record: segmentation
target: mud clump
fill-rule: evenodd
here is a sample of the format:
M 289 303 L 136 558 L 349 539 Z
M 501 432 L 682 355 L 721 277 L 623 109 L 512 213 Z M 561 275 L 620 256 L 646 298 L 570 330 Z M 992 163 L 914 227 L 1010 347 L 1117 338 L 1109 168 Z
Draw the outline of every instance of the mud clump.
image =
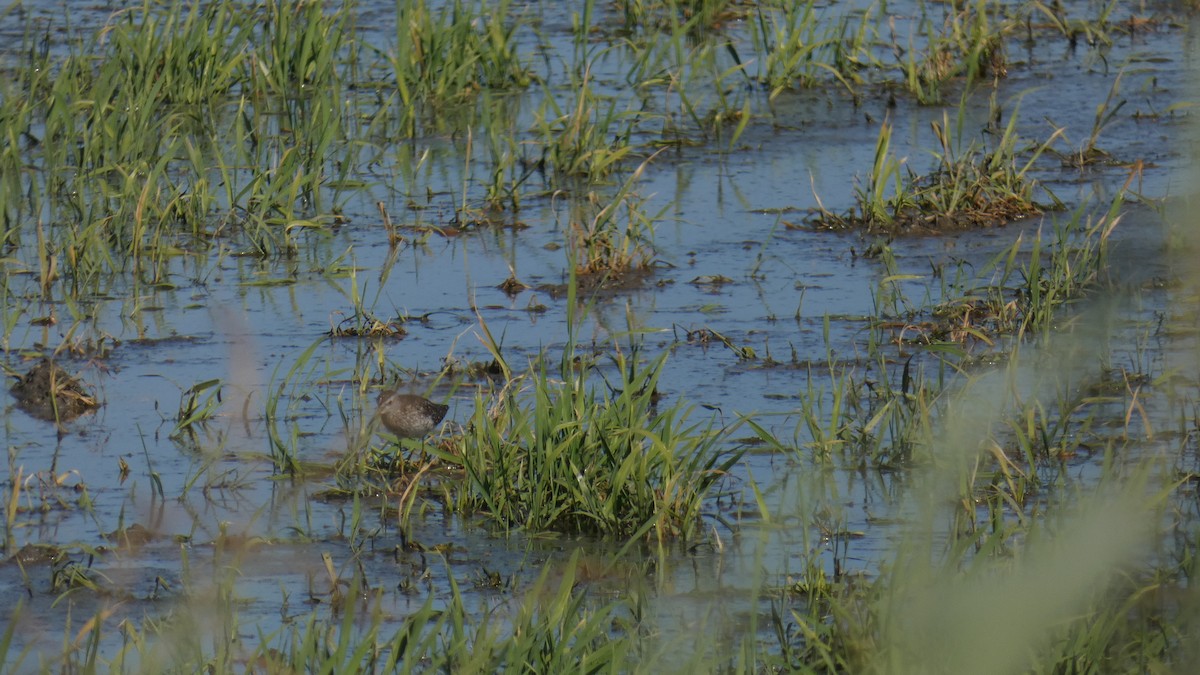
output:
M 28 543 L 6 560 L 0 562 L 0 566 L 17 565 L 23 568 L 35 565 L 53 564 L 63 559 L 66 554 L 64 549 L 53 545 Z
M 19 407 L 35 417 L 51 421 L 69 421 L 98 407 L 97 401 L 86 389 L 80 381 L 48 359 L 44 359 L 26 374 L 20 377 L 11 389 Z

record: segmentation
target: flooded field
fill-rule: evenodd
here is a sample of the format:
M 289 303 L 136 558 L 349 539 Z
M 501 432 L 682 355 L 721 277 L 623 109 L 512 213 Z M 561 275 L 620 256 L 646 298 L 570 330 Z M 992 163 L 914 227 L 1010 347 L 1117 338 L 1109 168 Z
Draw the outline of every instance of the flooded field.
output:
M 501 671 L 1186 672 L 1196 661 L 1200 358 L 1195 191 L 1197 44 L 1191 3 L 637 1 L 597 2 L 381 2 L 62 3 L 30 1 L 0 7 L 0 220 L 3 224 L 4 474 L 0 670 L 92 672 Z M 395 391 L 449 406 L 444 421 L 410 433 L 376 414 L 381 393 Z

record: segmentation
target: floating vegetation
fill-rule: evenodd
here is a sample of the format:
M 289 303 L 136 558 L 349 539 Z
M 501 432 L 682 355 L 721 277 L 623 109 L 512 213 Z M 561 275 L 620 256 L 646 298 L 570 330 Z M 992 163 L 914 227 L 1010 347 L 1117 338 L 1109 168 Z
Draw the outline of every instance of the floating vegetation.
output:
M 347 337 L 353 338 L 366 337 L 383 337 L 397 339 L 405 337 L 408 333 L 401 320 L 385 320 L 369 315 L 357 315 L 344 318 L 337 325 L 330 328 L 328 333 L 330 337 L 338 338 Z
M 510 297 L 515 297 L 525 290 L 529 287 L 518 279 L 514 271 L 510 270 L 510 276 L 500 283 L 497 287 Z

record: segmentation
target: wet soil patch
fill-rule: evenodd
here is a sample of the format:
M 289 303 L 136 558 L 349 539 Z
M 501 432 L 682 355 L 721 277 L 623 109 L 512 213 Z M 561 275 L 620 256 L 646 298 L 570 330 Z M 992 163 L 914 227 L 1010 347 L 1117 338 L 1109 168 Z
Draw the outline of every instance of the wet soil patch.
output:
M 18 565 L 22 567 L 34 565 L 44 565 L 56 563 L 66 555 L 65 551 L 59 547 L 45 544 L 27 543 L 0 565 Z
M 97 408 L 99 404 L 80 381 L 49 359 L 43 359 L 12 386 L 11 391 L 19 406 L 34 417 L 50 421 L 68 421 Z
M 599 300 L 618 296 L 628 292 L 664 286 L 673 282 L 666 279 L 655 280 L 656 266 L 620 271 L 590 272 L 578 272 L 576 276 L 577 292 Z M 569 282 L 554 284 L 546 283 L 535 286 L 538 291 L 545 293 L 555 300 L 563 299 L 569 295 Z

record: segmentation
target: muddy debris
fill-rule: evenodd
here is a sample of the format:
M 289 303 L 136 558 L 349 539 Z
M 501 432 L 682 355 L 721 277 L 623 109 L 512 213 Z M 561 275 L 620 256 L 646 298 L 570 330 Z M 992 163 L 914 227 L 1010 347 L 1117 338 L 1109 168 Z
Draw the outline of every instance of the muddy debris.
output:
M 71 420 L 98 407 L 97 399 L 90 394 L 81 382 L 49 359 L 43 359 L 12 386 L 11 391 L 19 406 L 33 416 L 45 420 L 62 422 Z
M 10 557 L 3 561 L 0 565 L 18 565 L 22 567 L 53 564 L 64 558 L 66 551 L 60 547 L 44 544 L 27 543 Z
M 136 523 L 128 527 L 118 529 L 102 535 L 106 539 L 115 542 L 123 548 L 129 550 L 135 550 L 149 543 L 162 539 L 163 536 L 140 524 Z
M 503 282 L 496 287 L 506 294 L 510 298 L 514 298 L 529 287 L 518 279 L 514 272 Z

